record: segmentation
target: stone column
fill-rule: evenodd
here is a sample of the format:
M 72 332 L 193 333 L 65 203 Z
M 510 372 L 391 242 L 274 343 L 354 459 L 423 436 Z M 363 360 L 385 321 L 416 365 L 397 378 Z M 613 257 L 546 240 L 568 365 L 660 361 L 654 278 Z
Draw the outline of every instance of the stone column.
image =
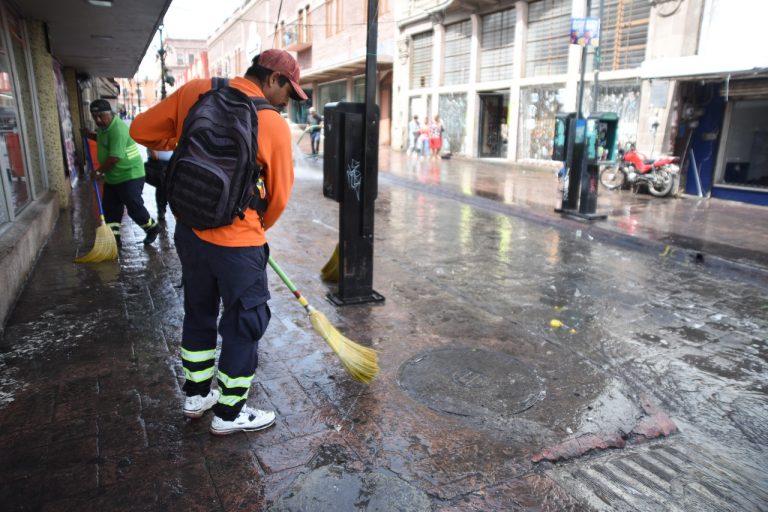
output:
M 508 151 L 507 158 L 511 160 L 517 160 L 518 150 L 517 152 L 518 135 L 521 117 L 520 108 L 520 81 L 524 74 L 524 69 L 526 57 L 526 44 L 528 28 L 528 3 L 524 1 L 516 1 L 515 6 L 516 19 L 513 64 L 513 80 L 510 89 L 510 97 L 509 108 L 511 113 L 510 118 L 508 137 Z
M 432 119 L 439 110 L 439 94 L 438 89 L 441 83 L 444 59 L 445 26 L 441 22 L 435 22 L 433 30 L 433 55 L 432 80 L 430 96 L 432 97 L 430 105 L 431 111 L 429 115 Z
M 578 97 L 582 56 L 582 52 L 587 50 L 577 45 L 569 45 L 566 90 L 566 96 L 564 100 L 564 111 L 569 112 L 578 112 Z M 572 17 L 577 18 L 587 17 L 586 0 L 572 0 Z M 588 76 L 585 72 L 585 82 Z M 585 83 L 585 87 L 589 86 Z M 567 42 L 562 43 L 567 45 Z
M 470 63 L 469 86 L 467 90 L 467 117 L 465 122 L 466 130 L 466 146 L 465 148 L 467 156 L 477 158 L 478 122 L 478 104 L 477 85 L 479 78 L 478 72 L 479 68 L 480 50 L 480 18 L 476 13 L 470 16 L 472 34 L 471 38 L 470 55 Z M 452 152 L 460 148 L 452 148 Z
M 49 188 L 57 194 L 61 209 L 68 208 L 70 203 L 70 187 L 64 167 L 62 156 L 61 134 L 56 95 L 56 87 L 52 65 L 52 58 L 46 49 L 44 29 L 42 22 L 35 20 L 27 20 L 30 43 L 30 51 L 32 58 L 32 65 L 36 88 L 34 92 L 38 102 L 42 132 L 42 144 L 44 159 L 42 167 L 47 174 Z
M 82 138 L 80 135 L 80 131 L 83 126 L 81 120 L 82 105 L 81 105 L 76 76 L 76 69 L 67 66 L 63 71 L 64 78 L 66 82 L 72 128 L 76 150 L 76 156 L 77 164 L 82 167 L 85 161 L 85 157 Z

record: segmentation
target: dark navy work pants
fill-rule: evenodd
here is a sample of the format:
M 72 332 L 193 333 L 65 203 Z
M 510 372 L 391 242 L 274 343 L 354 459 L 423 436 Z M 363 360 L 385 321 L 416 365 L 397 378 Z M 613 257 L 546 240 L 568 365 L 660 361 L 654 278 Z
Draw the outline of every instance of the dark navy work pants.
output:
M 221 310 L 218 328 L 222 341 L 216 375 L 221 396 L 213 410 L 216 415 L 226 420 L 234 420 L 246 401 L 258 362 L 258 342 L 267 328 L 271 315 L 267 302 L 269 298 L 266 269 L 269 250 L 267 245 L 256 247 L 222 247 L 200 240 L 188 226 L 177 223 L 174 239 L 182 267 L 184 295 L 184 316 L 182 338 L 182 361 L 186 379 L 183 389 L 188 396 L 206 395 L 210 389 L 214 371 L 214 354 L 217 344 L 217 319 Z
M 124 206 L 133 222 L 144 228 L 150 220 L 150 214 L 146 209 L 143 202 L 142 194 L 144 183 L 144 178 L 139 178 L 116 184 L 104 183 L 103 205 L 105 220 L 107 224 L 115 223 L 119 224 L 122 221 Z

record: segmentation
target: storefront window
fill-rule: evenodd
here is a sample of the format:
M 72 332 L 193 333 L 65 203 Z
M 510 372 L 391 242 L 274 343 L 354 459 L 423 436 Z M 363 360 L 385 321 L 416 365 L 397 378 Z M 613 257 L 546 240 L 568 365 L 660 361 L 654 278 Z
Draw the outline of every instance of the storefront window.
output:
M 290 118 L 293 123 L 300 124 L 306 123 L 309 109 L 313 104 L 313 91 L 310 89 L 302 89 L 309 99 L 305 101 L 302 101 L 291 99 Z
M 630 143 L 636 143 L 637 139 L 639 120 L 641 88 L 639 81 L 630 81 L 628 82 L 601 82 L 597 111 L 602 112 L 615 112 L 619 115 L 618 136 L 618 147 L 624 147 Z M 590 115 L 592 103 L 592 88 L 588 86 L 585 90 L 582 110 L 585 116 Z
M 419 115 L 419 121 L 423 122 L 425 118 L 431 116 L 431 96 L 427 95 L 428 96 L 414 96 L 410 98 L 409 115 L 409 120 L 415 115 Z
M 365 77 L 358 77 L 354 79 L 353 90 L 353 102 L 365 102 Z
M 439 105 L 438 112 L 444 125 L 444 137 L 450 145 L 450 153 L 466 154 L 464 146 L 467 105 L 467 94 L 442 94 L 439 98 Z
M 734 102 L 731 108 L 723 161 L 720 184 L 762 188 L 768 188 L 768 100 L 741 100 Z
M 319 114 L 323 115 L 324 106 L 328 103 L 343 101 L 346 101 L 346 80 L 323 84 L 318 87 L 318 102 L 316 107 Z
M 18 111 L 18 97 L 12 80 L 11 60 L 5 40 L 0 36 L 0 166 L 2 166 L 3 184 L 6 191 L 5 197 L 10 201 L 10 208 L 16 216 L 32 200 L 28 168 L 24 152 L 25 143 Z M 20 74 L 20 80 L 26 83 L 27 78 L 26 69 L 26 59 L 24 53 L 24 43 L 21 27 L 20 20 L 12 16 L 7 20 L 11 42 L 11 46 Z M 8 221 L 8 214 L 5 208 L 0 208 L 2 217 L 0 220 Z
M 564 86 L 535 86 L 521 89 L 520 116 L 518 146 L 518 154 L 521 159 L 529 158 L 547 160 L 551 158 L 554 133 L 555 115 L 563 109 Z

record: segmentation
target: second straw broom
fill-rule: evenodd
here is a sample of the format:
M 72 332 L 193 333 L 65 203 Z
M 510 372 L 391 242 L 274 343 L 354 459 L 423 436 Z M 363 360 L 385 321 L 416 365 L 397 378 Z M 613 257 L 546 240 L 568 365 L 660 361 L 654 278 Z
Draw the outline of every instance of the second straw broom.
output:
M 351 377 L 361 382 L 368 384 L 375 378 L 379 371 L 378 362 L 378 356 L 375 350 L 361 345 L 347 338 L 334 327 L 323 313 L 311 306 L 271 256 L 269 256 L 268 263 L 306 310 L 315 331 L 321 335 L 338 356 L 341 362 Z

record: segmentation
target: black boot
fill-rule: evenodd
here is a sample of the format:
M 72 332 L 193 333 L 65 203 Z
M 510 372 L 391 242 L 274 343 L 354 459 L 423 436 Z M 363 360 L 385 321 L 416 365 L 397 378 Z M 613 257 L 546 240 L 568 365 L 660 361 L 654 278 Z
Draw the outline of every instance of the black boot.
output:
M 143 228 L 146 234 L 146 236 L 143 242 L 146 246 L 152 243 L 156 240 L 160 230 L 160 226 L 158 224 L 154 219 L 150 219 L 150 220 L 147 226 Z

